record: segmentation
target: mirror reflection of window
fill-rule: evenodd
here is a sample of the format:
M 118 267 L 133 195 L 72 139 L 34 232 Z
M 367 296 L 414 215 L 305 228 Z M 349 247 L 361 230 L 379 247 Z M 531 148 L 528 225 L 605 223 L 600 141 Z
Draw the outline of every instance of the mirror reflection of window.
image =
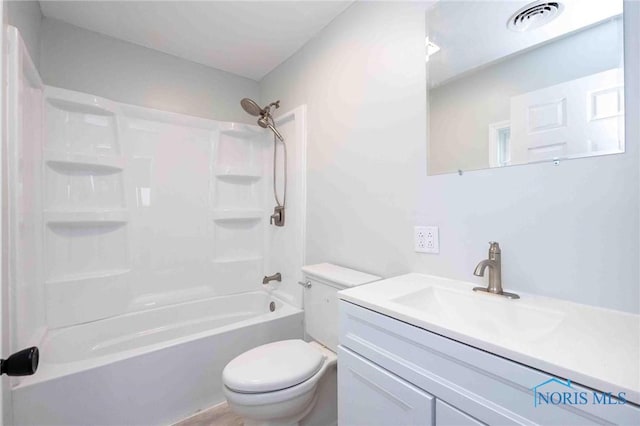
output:
M 618 153 L 624 152 L 624 85 L 622 0 L 567 0 L 558 2 L 555 13 L 536 17 L 536 25 L 524 25 L 514 30 L 513 20 L 518 12 L 527 11 L 531 3 L 526 1 L 444 1 L 436 3 L 427 13 L 428 58 L 429 118 L 429 174 L 435 174 Z M 537 11 L 546 2 L 536 1 Z

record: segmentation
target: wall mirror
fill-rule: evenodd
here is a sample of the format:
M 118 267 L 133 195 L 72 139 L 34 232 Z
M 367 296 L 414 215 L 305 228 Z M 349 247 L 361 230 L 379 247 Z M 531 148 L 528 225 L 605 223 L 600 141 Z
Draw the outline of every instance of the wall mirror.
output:
M 499 1 L 444 1 L 436 3 L 427 13 L 428 135 L 428 170 L 430 175 L 540 162 L 622 153 L 625 149 L 624 130 L 623 1 L 619 0 Z

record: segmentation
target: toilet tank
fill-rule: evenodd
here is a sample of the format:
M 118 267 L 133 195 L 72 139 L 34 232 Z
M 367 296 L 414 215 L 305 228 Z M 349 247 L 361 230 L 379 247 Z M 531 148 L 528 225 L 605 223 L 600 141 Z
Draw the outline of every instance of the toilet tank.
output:
M 304 289 L 303 303 L 304 307 L 305 331 L 308 337 L 322 344 L 335 352 L 337 351 L 338 339 L 338 300 L 337 291 L 372 282 L 381 279 L 380 277 L 329 263 L 322 263 L 314 265 L 309 265 L 302 268 L 306 281 L 310 282 L 311 286 Z

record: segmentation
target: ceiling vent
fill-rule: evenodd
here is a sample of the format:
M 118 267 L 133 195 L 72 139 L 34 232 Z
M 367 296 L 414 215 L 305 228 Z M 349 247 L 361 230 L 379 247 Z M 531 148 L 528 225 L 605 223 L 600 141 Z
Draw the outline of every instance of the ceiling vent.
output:
M 564 7 L 562 3 L 558 2 L 540 1 L 536 1 L 525 6 L 512 15 L 507 24 L 508 28 L 514 31 L 522 32 L 538 28 L 550 22 L 560 15 Z

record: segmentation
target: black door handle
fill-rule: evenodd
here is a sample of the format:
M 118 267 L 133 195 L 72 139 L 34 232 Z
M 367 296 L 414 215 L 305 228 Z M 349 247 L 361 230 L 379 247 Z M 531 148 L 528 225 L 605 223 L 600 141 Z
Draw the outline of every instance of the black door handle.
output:
M 20 376 L 33 375 L 37 369 L 39 361 L 39 352 L 38 348 L 34 346 L 20 351 L 13 354 L 6 359 L 0 360 L 0 374 L 6 374 L 9 376 Z

